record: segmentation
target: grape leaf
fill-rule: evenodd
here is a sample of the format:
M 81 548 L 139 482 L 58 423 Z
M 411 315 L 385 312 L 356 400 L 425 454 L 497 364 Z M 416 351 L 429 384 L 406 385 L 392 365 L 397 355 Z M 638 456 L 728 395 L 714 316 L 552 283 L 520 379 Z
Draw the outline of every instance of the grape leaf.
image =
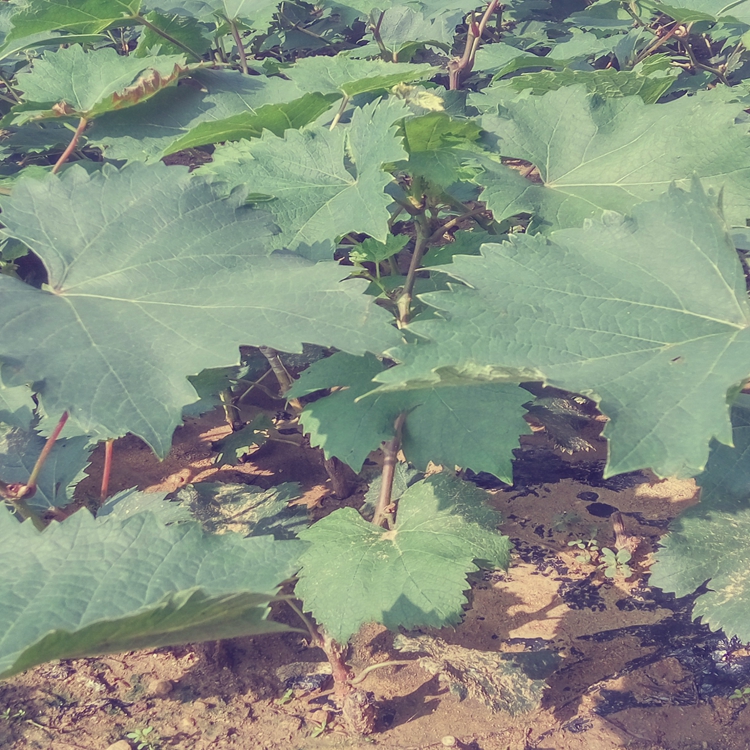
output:
M 598 94 L 606 98 L 638 96 L 647 104 L 656 102 L 672 85 L 679 72 L 679 68 L 671 68 L 668 73 L 658 76 L 641 74 L 636 71 L 620 71 L 610 68 L 601 70 L 583 71 L 566 69 L 558 71 L 546 71 L 522 74 L 510 80 L 507 84 L 516 91 L 530 90 L 532 94 L 539 95 L 568 86 L 582 84 L 590 94 Z
M 747 540 L 750 529 L 750 395 L 740 394 L 732 409 L 733 447 L 714 442 L 706 468 L 696 479 L 701 489 L 700 503 L 684 512 L 671 524 L 669 534 L 660 540 L 662 547 L 657 554 L 657 560 L 652 569 L 650 584 L 683 597 L 708 582 L 708 592 L 698 595 L 692 612 L 714 630 L 722 628 L 729 637 L 735 635 L 745 642 L 750 641 L 750 583 L 748 576 L 750 557 Z
M 0 582 L 0 596 L 4 604 L 0 612 L 0 677 L 7 677 L 45 661 L 220 638 L 289 630 L 287 626 L 266 620 L 267 604 L 279 585 L 294 572 L 301 545 L 295 541 L 277 541 L 268 536 L 244 539 L 234 534 L 207 536 L 196 522 L 164 525 L 155 514 L 145 510 L 131 515 L 115 512 L 96 520 L 84 509 L 40 533 L 29 523 L 19 524 L 4 507 L 0 509 L 0 560 L 5 573 Z
M 331 104 L 335 99 L 334 95 L 305 94 L 297 99 L 285 103 L 264 105 L 253 111 L 240 113 L 218 121 L 199 123 L 186 135 L 173 142 L 168 149 L 169 153 L 210 144 L 246 138 L 260 138 L 264 130 L 281 137 L 286 130 L 300 128 L 312 122 L 330 109 Z
M 377 264 L 392 257 L 402 250 L 409 241 L 408 236 L 388 234 L 384 242 L 380 242 L 371 238 L 366 239 L 349 251 L 349 257 L 352 262 L 358 263 L 371 262 Z
M 108 158 L 117 159 L 156 161 L 169 154 L 183 149 L 220 141 L 259 136 L 265 127 L 280 136 L 286 127 L 299 127 L 315 119 L 328 108 L 337 95 L 304 94 L 292 83 L 277 77 L 248 76 L 236 71 L 201 70 L 191 75 L 189 84 L 168 88 L 135 109 L 108 113 L 97 119 L 86 132 L 89 143 L 102 147 Z
M 3 387 L 0 383 L 0 421 L 25 430 L 29 428 L 32 420 L 35 407 L 30 388 L 24 385 L 13 388 Z
M 394 422 L 399 413 L 408 412 L 402 436 L 402 448 L 408 461 L 423 470 L 430 461 L 451 468 L 456 465 L 492 473 L 512 483 L 512 450 L 518 447 L 518 434 L 529 432 L 522 406 L 528 399 L 528 393 L 513 384 L 489 384 L 482 387 L 460 386 L 453 388 L 426 387 L 401 393 L 383 393 L 360 398 L 374 389 L 373 378 L 384 371 L 384 366 L 373 355 L 359 357 L 338 353 L 315 364 L 302 373 L 287 395 L 297 397 L 338 385 L 342 389 L 307 405 L 300 418 L 313 446 L 323 448 L 327 457 L 334 455 L 359 472 L 368 454 L 394 435 Z
M 411 330 L 440 344 L 403 347 L 388 354 L 407 363 L 375 376 L 391 389 L 426 385 L 544 380 L 551 385 L 592 397 L 610 420 L 604 431 L 611 441 L 606 476 L 650 466 L 660 475 L 690 476 L 704 469 L 711 437 L 729 444 L 731 432 L 726 402 L 727 391 L 750 373 L 750 313 L 742 268 L 720 215 L 697 183 L 690 194 L 674 188 L 658 200 L 637 205 L 630 221 L 612 213 L 579 229 L 558 230 L 549 241 L 542 236 L 514 235 L 503 245 L 483 245 L 481 257 L 456 256 L 453 265 L 440 267 L 471 286 L 423 295 L 422 300 L 440 310 L 443 318 L 412 323 Z
M 747 127 L 735 123 L 739 104 L 726 102 L 724 93 L 711 91 L 657 105 L 646 105 L 638 96 L 603 100 L 579 86 L 569 86 L 542 96 L 503 102 L 499 114 L 482 116 L 482 126 L 498 138 L 494 148 L 504 156 L 527 160 L 537 167 L 544 185 L 522 185 L 517 174 L 509 174 L 503 204 L 524 189 L 524 207 L 548 228 L 580 226 L 585 218 L 599 216 L 604 209 L 628 213 L 637 202 L 654 198 L 673 182 L 686 188 L 694 176 L 700 177 L 704 187 L 723 192 L 723 207 L 729 223 L 743 227 L 750 216 L 750 166 Z M 492 87 L 486 93 L 486 105 L 492 102 Z M 479 95 L 471 100 L 480 107 Z
M 392 202 L 383 189 L 393 178 L 382 170 L 382 163 L 400 159 L 405 155 L 392 123 L 409 112 L 397 99 L 356 108 L 349 127 L 339 126 L 332 130 L 318 126 L 299 131 L 289 130 L 282 139 L 266 132 L 259 140 L 246 141 L 217 148 L 214 160 L 196 172 L 211 181 L 223 183 L 226 192 L 238 185 L 246 185 L 251 192 L 273 196 L 273 200 L 262 204 L 282 229 L 275 246 L 293 250 L 302 244 L 312 245 L 318 242 L 330 242 L 349 232 L 362 232 L 384 242 L 389 234 L 387 206 Z
M 43 466 L 37 481 L 38 485 L 35 494 L 27 500 L 28 505 L 39 512 L 44 512 L 53 507 L 64 507 L 73 501 L 73 491 L 76 485 L 83 477 L 84 469 L 88 466 L 91 449 L 87 436 L 57 440 Z M 0 479 L 7 483 L 20 483 L 24 484 L 28 481 L 35 463 L 46 443 L 45 439 L 29 429 L 11 428 L 5 425 L 0 425 Z
M 643 0 L 643 6 L 651 10 L 654 15 L 665 14 L 682 23 L 692 23 L 702 21 L 716 22 L 720 19 L 735 19 L 746 24 L 750 24 L 750 2 L 746 0 L 737 0 L 733 2 L 725 0 L 678 0 L 665 3 L 648 0 Z
M 31 71 L 19 73 L 17 77 L 19 87 L 23 92 L 24 103 L 13 108 L 10 116 L 14 125 L 30 119 L 36 119 L 75 116 L 91 119 L 111 110 L 129 107 L 147 99 L 175 81 L 184 70 L 185 55 L 141 57 L 118 55 L 114 49 L 108 48 L 85 52 L 79 44 L 53 52 L 47 52 L 34 63 Z
M 301 569 L 295 593 L 331 637 L 343 644 L 366 622 L 378 622 L 389 628 L 440 627 L 460 622 L 467 587 L 466 574 L 478 569 L 475 560 L 493 567 L 508 567 L 510 540 L 496 532 L 497 514 L 484 505 L 485 492 L 446 474 L 436 474 L 409 487 L 399 501 L 397 522 L 392 530 L 386 530 L 368 523 L 352 508 L 338 509 L 299 535 L 311 545 L 300 557 Z M 350 574 L 345 580 L 341 575 L 342 569 Z
M 239 344 L 265 344 L 281 350 L 299 351 L 305 341 L 356 352 L 379 351 L 398 338 L 388 315 L 359 293 L 364 282 L 339 283 L 348 271 L 332 263 L 314 264 L 291 255 L 267 257 L 274 230 L 265 213 L 237 206 L 240 197 L 222 201 L 204 182 L 190 178 L 185 168 L 133 164 L 119 171 L 106 164 L 101 173 L 89 175 L 75 165 L 62 176 L 20 181 L 3 211 L 6 232 L 27 243 L 47 266 L 50 287 L 42 291 L 0 275 L 0 358 L 8 363 L 2 374 L 6 386 L 41 381 L 42 403 L 49 414 L 68 410 L 82 427 L 101 436 L 139 435 L 163 456 L 169 448 L 172 431 L 180 421 L 182 407 L 197 399 L 185 376 L 236 362 Z
M 231 432 L 228 436 L 222 439 L 215 447 L 218 452 L 215 461 L 216 465 L 221 466 L 228 464 L 235 465 L 239 464 L 242 457 L 246 455 L 251 447 L 257 447 L 263 445 L 268 440 L 264 432 L 273 426 L 266 414 L 261 413 L 254 418 L 240 430 Z
M 438 247 L 431 248 L 424 260 L 423 265 L 429 267 L 444 265 L 451 263 L 455 255 L 479 255 L 482 244 L 498 241 L 498 237 L 491 235 L 487 232 L 476 230 L 458 230 L 453 237 L 453 241 Z
M 201 523 L 205 531 L 215 533 L 235 532 L 247 536 L 271 535 L 278 539 L 294 539 L 297 533 L 308 525 L 307 511 L 304 505 L 290 505 L 288 501 L 301 497 L 300 486 L 295 483 L 284 483 L 265 490 L 245 484 L 233 484 L 202 482 L 178 490 L 177 498 Z
M 453 39 L 456 22 L 455 14 L 440 14 L 428 19 L 421 12 L 407 6 L 396 6 L 387 10 L 379 21 L 379 38 L 393 61 L 409 62 L 419 48 L 427 45 L 439 47 L 448 52 Z M 367 48 L 375 48 L 370 52 L 376 55 L 381 52 L 376 44 L 372 43 Z M 359 54 L 363 54 L 360 48 Z
M 188 16 L 151 12 L 144 17 L 152 25 L 143 29 L 133 55 L 137 57 L 145 57 L 151 55 L 179 55 L 186 53 L 185 46 L 193 51 L 195 59 L 199 60 L 211 48 L 211 40 L 204 32 L 203 28 L 196 18 Z M 158 29 L 180 42 L 183 46 L 170 42 L 163 36 L 157 33 L 154 29 Z
M 140 10 L 141 0 L 29 0 L 12 17 L 12 28 L 0 50 L 0 55 L 13 42 L 35 34 L 57 30 L 80 34 L 95 34 L 116 26 L 129 25 L 137 16 Z
M 334 57 L 307 57 L 300 60 L 293 66 L 283 70 L 284 74 L 289 78 L 303 91 L 323 93 L 342 93 L 349 98 L 359 94 L 386 90 L 400 83 L 429 79 L 436 71 L 433 66 L 386 62 L 382 60 L 359 60 L 340 54 Z

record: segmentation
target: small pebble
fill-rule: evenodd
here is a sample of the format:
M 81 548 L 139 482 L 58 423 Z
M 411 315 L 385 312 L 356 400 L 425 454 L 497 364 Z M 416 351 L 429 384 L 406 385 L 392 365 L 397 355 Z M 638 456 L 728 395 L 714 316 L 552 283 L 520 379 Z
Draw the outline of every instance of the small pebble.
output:
M 454 736 L 444 736 L 441 740 L 441 744 L 446 747 L 457 747 L 457 741 Z
M 106 750 L 133 750 L 129 742 L 123 739 L 118 741 L 117 741 L 107 747 Z
M 157 679 L 150 682 L 148 686 L 148 694 L 153 697 L 163 698 L 170 694 L 173 688 L 172 684 L 169 680 L 161 679 Z

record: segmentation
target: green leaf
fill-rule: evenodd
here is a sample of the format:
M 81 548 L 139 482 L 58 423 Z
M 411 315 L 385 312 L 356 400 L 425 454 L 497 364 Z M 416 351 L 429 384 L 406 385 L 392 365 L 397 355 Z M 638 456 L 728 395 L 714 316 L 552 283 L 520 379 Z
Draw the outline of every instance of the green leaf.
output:
M 102 147 L 107 158 L 157 161 L 164 156 L 186 148 L 246 137 L 258 137 L 265 127 L 280 136 L 286 127 L 299 127 L 315 119 L 328 108 L 337 95 L 304 94 L 292 83 L 277 77 L 247 76 L 237 71 L 201 70 L 191 75 L 189 84 L 168 88 L 134 110 L 107 113 L 95 121 L 86 133 L 89 143 Z
M 479 255 L 481 246 L 486 243 L 497 242 L 498 237 L 479 230 L 458 230 L 453 237 L 453 241 L 438 247 L 431 248 L 425 258 L 423 266 L 432 267 L 450 264 L 456 255 Z
M 734 19 L 743 23 L 750 24 L 750 2 L 746 0 L 680 0 L 663 3 L 650 0 L 642 0 L 643 6 L 649 9 L 655 14 L 665 14 L 682 23 L 692 23 L 702 21 L 708 21 L 715 22 L 720 19 Z
M 200 123 L 193 128 L 189 134 L 173 142 L 167 149 L 168 153 L 174 153 L 181 150 L 211 144 L 248 138 L 260 138 L 265 131 L 280 137 L 289 129 L 298 129 L 314 121 L 328 110 L 335 99 L 334 95 L 306 94 L 292 101 L 279 104 L 267 104 L 254 111 L 240 113 L 218 121 Z
M 318 126 L 299 131 L 289 130 L 282 139 L 267 132 L 258 140 L 228 145 L 217 149 L 213 162 L 198 170 L 198 174 L 213 182 L 221 182 L 227 192 L 239 185 L 246 185 L 250 192 L 274 196 L 272 201 L 263 203 L 263 208 L 269 210 L 282 230 L 275 246 L 293 250 L 302 244 L 312 245 L 318 242 L 330 242 L 349 232 L 362 232 L 384 242 L 389 234 L 387 206 L 392 202 L 383 189 L 393 178 L 382 170 L 382 163 L 402 159 L 404 152 L 391 124 L 407 112 L 398 100 L 370 104 L 354 111 L 350 126 L 338 126 L 333 131 Z
M 35 407 L 32 397 L 31 389 L 24 385 L 12 388 L 7 388 L 0 385 L 0 421 L 15 427 L 25 430 L 29 429 L 32 420 Z
M 303 341 L 355 352 L 380 351 L 399 337 L 390 326 L 390 316 L 361 294 L 362 281 L 341 282 L 348 270 L 332 263 L 314 264 L 291 255 L 268 257 L 275 229 L 265 213 L 237 206 L 238 198 L 224 200 L 182 168 L 134 164 L 120 171 L 106 165 L 101 173 L 89 175 L 75 165 L 62 176 L 20 181 L 3 210 L 6 232 L 27 243 L 47 266 L 50 287 L 40 290 L 0 275 L 0 359 L 9 362 L 2 375 L 7 386 L 41 381 L 42 402 L 47 412 L 56 415 L 67 409 L 83 428 L 104 438 L 134 432 L 164 456 L 184 406 L 197 398 L 185 376 L 237 362 L 239 344 L 265 344 L 280 350 L 300 351 Z
M 606 476 L 649 466 L 661 476 L 690 476 L 704 469 L 711 437 L 727 444 L 732 440 L 725 395 L 750 373 L 750 315 L 742 267 L 720 216 L 697 184 L 690 195 L 675 188 L 657 201 L 638 204 L 630 221 L 608 213 L 601 222 L 588 222 L 584 228 L 555 231 L 550 242 L 542 236 L 514 235 L 503 245 L 483 245 L 481 257 L 458 256 L 445 271 L 473 287 L 422 295 L 421 300 L 441 311 L 441 319 L 413 323 L 410 330 L 437 343 L 393 349 L 389 356 L 407 363 L 375 376 L 391 390 L 395 388 L 535 380 L 592 397 L 610 420 L 604 431 L 610 442 Z
M 652 569 L 651 584 L 680 596 L 688 595 L 708 581 L 708 590 L 696 599 L 693 612 L 714 630 L 722 628 L 729 637 L 736 635 L 744 642 L 750 640 L 750 584 L 747 573 L 750 568 L 750 552 L 747 541 L 750 530 L 750 395 L 740 394 L 732 409 L 733 447 L 714 442 L 705 471 L 695 479 L 701 488 L 700 503 L 681 514 L 671 525 L 669 534 L 660 540 L 662 547 L 657 554 L 657 560 Z
M 305 505 L 290 505 L 289 501 L 301 497 L 300 487 L 295 483 L 284 483 L 265 490 L 250 485 L 201 482 L 179 490 L 176 497 L 201 523 L 206 532 L 219 533 L 233 532 L 248 536 L 272 535 L 276 540 L 292 539 L 309 524 Z
M 228 464 L 235 465 L 239 464 L 242 457 L 246 455 L 251 447 L 261 446 L 268 440 L 263 431 L 273 426 L 270 420 L 265 414 L 259 414 L 241 429 L 232 433 L 215 445 L 218 452 L 215 463 L 219 466 Z
M 429 65 L 415 65 L 407 63 L 394 63 L 381 60 L 362 60 L 350 58 L 342 53 L 334 57 L 307 57 L 300 60 L 293 66 L 283 70 L 284 74 L 289 78 L 303 91 L 323 93 L 342 93 L 350 98 L 359 94 L 388 90 L 396 84 L 429 79 L 437 70 Z
M 151 12 L 144 17 L 154 27 L 160 30 L 193 51 L 197 60 L 211 48 L 211 39 L 204 34 L 204 30 L 198 20 L 189 16 Z M 169 41 L 150 27 L 145 27 L 139 38 L 137 47 L 133 53 L 134 57 L 144 57 L 155 54 L 162 55 L 181 55 L 186 53 L 184 47 Z
M 96 34 L 112 27 L 129 25 L 139 12 L 141 0 L 29 0 L 12 18 L 13 26 L 0 51 L 0 55 L 12 42 L 38 33 L 56 30 L 79 34 Z
M 479 388 L 462 385 L 454 388 L 434 388 L 429 386 L 404 393 L 382 393 L 366 396 L 375 386 L 372 379 L 384 371 L 384 366 L 374 356 L 357 357 L 339 353 L 314 364 L 303 373 L 288 393 L 288 397 L 299 397 L 321 389 L 339 385 L 341 389 L 306 406 L 300 418 L 313 446 L 323 448 L 327 457 L 334 455 L 359 472 L 368 454 L 394 435 L 394 422 L 399 413 L 408 412 L 402 438 L 402 448 L 408 461 L 423 470 L 430 461 L 451 468 L 456 465 L 489 472 L 512 482 L 512 450 L 518 447 L 518 434 L 530 432 L 521 406 L 528 400 L 528 393 L 512 384 L 491 384 Z
M 696 175 L 707 189 L 723 192 L 723 207 L 729 223 L 743 227 L 750 216 L 750 166 L 747 127 L 736 123 L 738 104 L 727 103 L 722 92 L 711 91 L 657 105 L 646 105 L 638 96 L 603 100 L 578 85 L 515 101 L 505 101 L 498 115 L 484 115 L 481 125 L 498 139 L 493 148 L 503 156 L 527 160 L 538 168 L 543 184 L 521 183 L 517 174 L 508 173 L 506 190 L 498 192 L 502 207 L 523 193 L 522 206 L 547 228 L 580 226 L 585 218 L 600 216 L 602 209 L 628 213 L 638 202 L 655 198 L 674 182 L 685 188 Z M 495 212 L 494 203 L 488 199 L 488 206 Z
M 300 548 L 298 541 L 277 541 L 268 536 L 244 539 L 234 534 L 207 536 L 196 522 L 165 526 L 154 513 L 143 511 L 122 519 L 117 512 L 96 520 L 84 509 L 40 533 L 29 523 L 19 524 L 5 508 L 0 508 L 0 563 L 5 572 L 0 583 L 0 597 L 4 603 L 0 615 L 0 677 L 7 677 L 51 659 L 71 658 L 205 640 L 288 630 L 287 626 L 266 620 L 267 604 L 279 585 L 294 572 Z
M 413 176 L 421 176 L 434 185 L 445 188 L 458 181 L 471 179 L 478 170 L 465 167 L 466 153 L 460 149 L 471 148 L 479 138 L 481 131 L 475 122 L 467 120 L 460 120 L 452 118 L 444 112 L 433 112 L 426 115 L 405 120 L 401 125 L 404 141 L 404 146 L 409 153 L 408 163 L 398 163 L 397 167 L 409 172 Z
M 30 71 L 17 76 L 18 86 L 23 92 L 24 104 L 14 107 L 10 116 L 15 125 L 30 119 L 76 116 L 91 119 L 111 110 L 129 107 L 147 99 L 175 81 L 183 71 L 185 56 L 154 56 L 146 58 L 118 55 L 114 49 L 108 48 L 85 52 L 79 44 L 53 52 L 45 52 L 41 59 L 37 60 Z
M 654 103 L 670 88 L 680 71 L 677 67 L 670 70 L 669 75 L 653 76 L 643 75 L 635 71 L 620 71 L 610 68 L 601 70 L 583 71 L 566 69 L 558 71 L 546 71 L 522 74 L 510 80 L 509 85 L 516 91 L 530 90 L 532 94 L 539 95 L 568 86 L 582 84 L 590 94 L 598 94 L 606 98 L 638 96 L 647 104 Z
M 453 39 L 455 26 L 455 19 L 444 13 L 428 19 L 421 12 L 407 6 L 397 6 L 386 10 L 379 24 L 379 36 L 394 61 L 408 62 L 418 49 L 427 45 L 439 47 L 448 52 Z M 377 55 L 380 50 L 372 42 L 367 48 L 374 47 L 373 53 Z
M 437 474 L 408 488 L 399 501 L 397 522 L 393 529 L 386 530 L 368 523 L 352 508 L 338 509 L 299 535 L 312 545 L 299 558 L 302 566 L 295 592 L 330 636 L 344 644 L 366 622 L 378 622 L 389 628 L 440 627 L 458 623 L 463 615 L 464 592 L 468 587 L 465 574 L 478 570 L 475 560 L 491 566 L 508 567 L 510 542 L 493 529 L 498 520 L 496 514 L 484 505 L 485 492 L 445 474 Z
M 402 250 L 409 240 L 409 237 L 405 235 L 396 235 L 388 234 L 384 243 L 370 238 L 366 239 L 349 252 L 349 257 L 352 262 L 358 263 L 371 262 L 376 264 L 386 260 L 392 257 Z
M 206 413 L 222 403 L 219 395 L 222 391 L 232 388 L 240 376 L 241 368 L 235 365 L 226 367 L 205 369 L 196 375 L 191 375 L 187 378 L 197 393 L 199 400 L 183 408 L 183 415 L 197 416 Z
M 53 507 L 64 507 L 73 501 L 73 491 L 76 485 L 83 477 L 84 469 L 88 466 L 91 449 L 88 438 L 84 436 L 57 440 L 40 473 L 36 493 L 27 500 L 29 506 L 42 513 Z M 7 483 L 27 483 L 37 459 L 45 445 L 45 439 L 32 431 L 0 425 L 0 479 Z

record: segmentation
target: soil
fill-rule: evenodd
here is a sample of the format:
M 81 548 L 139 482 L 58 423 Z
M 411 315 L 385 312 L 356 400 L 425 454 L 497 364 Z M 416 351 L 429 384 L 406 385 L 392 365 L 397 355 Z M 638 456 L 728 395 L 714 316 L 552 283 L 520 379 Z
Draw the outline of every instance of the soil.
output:
M 604 443 L 595 440 L 596 451 L 565 456 L 542 431 L 523 439 L 516 458 L 512 488 L 487 475 L 467 475 L 487 490 L 489 502 L 503 514 L 502 531 L 515 541 L 514 559 L 508 572 L 473 575 L 464 623 L 454 629 L 409 633 L 469 656 L 516 658 L 547 665 L 541 702 L 527 714 L 497 709 L 516 697 L 511 689 L 494 700 L 475 685 L 462 693 L 460 669 L 450 685 L 416 654 L 396 651 L 393 634 L 375 625 L 364 627 L 351 646 L 350 662 L 357 672 L 366 665 L 394 659 L 408 662 L 371 671 L 361 685 L 378 701 L 376 733 L 361 740 L 344 735 L 329 702 L 325 657 L 296 634 L 248 638 L 46 664 L 0 684 L 0 747 L 9 750 L 102 750 L 119 741 L 117 750 L 140 747 L 128 734 L 153 728 L 141 740 L 141 750 L 176 748 L 257 750 L 335 748 L 471 748 L 475 750 L 745 750 L 750 748 L 750 707 L 730 694 L 750 682 L 750 651 L 691 620 L 691 596 L 680 600 L 648 587 L 648 568 L 669 520 L 698 499 L 693 481 L 658 480 L 644 472 L 603 479 Z M 146 491 L 173 491 L 193 481 L 247 482 L 265 488 L 287 481 L 299 482 L 312 517 L 337 508 L 319 452 L 289 443 L 268 443 L 241 465 L 217 468 L 210 444 L 229 433 L 219 409 L 178 429 L 171 454 L 161 464 L 139 440 L 129 437 L 116 442 L 111 491 L 137 486 Z M 567 542 L 595 537 L 600 547 L 615 547 L 613 520 L 621 518 L 634 546 L 631 577 L 606 578 L 594 564 L 576 560 L 581 551 Z M 76 490 L 81 499 L 98 495 L 102 457 L 97 451 L 87 477 Z M 362 490 L 344 502 L 355 506 L 362 502 Z

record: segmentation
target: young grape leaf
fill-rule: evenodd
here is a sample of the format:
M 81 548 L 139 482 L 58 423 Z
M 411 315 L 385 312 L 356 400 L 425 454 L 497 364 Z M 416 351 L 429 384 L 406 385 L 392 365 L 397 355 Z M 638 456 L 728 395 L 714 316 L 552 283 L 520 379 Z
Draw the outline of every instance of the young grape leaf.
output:
M 380 393 L 361 398 L 375 387 L 373 379 L 386 368 L 372 355 L 359 357 L 338 353 L 315 364 L 302 373 L 287 395 L 298 397 L 336 385 L 342 389 L 306 405 L 300 420 L 314 447 L 323 447 L 327 457 L 334 455 L 359 472 L 368 454 L 394 435 L 394 422 L 399 413 L 407 412 L 402 438 L 402 448 L 408 461 L 423 470 L 430 461 L 449 467 L 459 466 L 492 473 L 511 482 L 513 449 L 518 447 L 518 436 L 529 432 L 522 406 L 528 399 L 528 393 L 514 384 L 490 384 L 480 387 L 462 385 L 452 388 L 436 388 L 429 386 L 400 393 Z
M 266 620 L 267 604 L 280 584 L 295 571 L 301 546 L 297 541 L 276 541 L 271 536 L 243 538 L 236 534 L 206 535 L 197 522 L 166 525 L 154 514 L 145 510 L 131 515 L 114 512 L 98 520 L 82 509 L 61 523 L 53 523 L 40 534 L 29 521 L 20 525 L 4 507 L 0 507 L 0 562 L 5 573 L 0 581 L 0 677 L 7 677 L 45 661 L 190 642 L 288 630 L 287 626 Z
M 147 99 L 175 81 L 184 72 L 185 56 L 154 56 L 146 58 L 118 55 L 114 49 L 108 48 L 85 52 L 79 44 L 53 52 L 47 52 L 33 64 L 32 70 L 17 75 L 18 86 L 23 92 L 24 103 L 13 108 L 9 116 L 13 124 L 20 124 L 29 119 L 42 119 L 62 117 L 80 117 L 91 119 L 111 110 L 129 107 Z
M 514 235 L 503 245 L 483 245 L 481 257 L 456 256 L 453 265 L 441 267 L 470 286 L 421 296 L 423 301 L 441 311 L 442 318 L 412 323 L 411 330 L 437 343 L 402 347 L 388 355 L 407 364 L 388 370 L 374 377 L 390 389 L 504 381 L 538 381 L 592 397 L 610 420 L 604 431 L 611 441 L 606 476 L 650 466 L 661 476 L 690 476 L 704 469 L 711 437 L 728 444 L 732 438 L 725 395 L 750 372 L 750 315 L 743 271 L 725 225 L 712 202 L 696 183 L 691 194 L 674 188 L 658 200 L 637 205 L 630 220 L 608 213 L 602 222 L 587 222 L 583 229 L 558 230 L 551 241 L 542 236 Z
M 353 249 L 349 251 L 349 257 L 352 262 L 357 263 L 371 262 L 377 264 L 392 257 L 402 250 L 409 241 L 409 237 L 405 235 L 398 235 L 388 234 L 384 242 L 380 242 L 371 238 L 366 239 L 357 245 L 353 246 Z
M 168 88 L 136 108 L 108 113 L 97 119 L 86 132 L 89 143 L 103 148 L 107 158 L 116 159 L 154 161 L 182 149 L 239 138 L 259 137 L 264 128 L 280 136 L 289 127 L 300 127 L 314 120 L 329 108 L 338 95 L 303 94 L 294 84 L 278 77 L 247 76 L 237 71 L 200 70 L 192 74 L 187 85 Z
M 479 138 L 481 130 L 474 121 L 454 119 L 444 112 L 432 112 L 420 117 L 409 118 L 401 124 L 400 129 L 404 138 L 404 146 L 409 154 L 408 162 L 400 162 L 394 167 L 408 172 L 413 176 L 421 176 L 432 184 L 441 188 L 446 188 L 458 181 L 471 179 L 478 171 L 476 167 L 466 167 L 467 155 L 462 149 L 471 148 Z
M 455 14 L 440 14 L 428 19 L 418 10 L 405 6 L 396 6 L 387 10 L 378 21 L 378 36 L 392 62 L 409 62 L 418 49 L 428 46 L 437 47 L 447 52 L 453 40 L 457 19 Z M 366 47 L 357 49 L 357 55 L 379 55 L 381 51 L 377 43 L 371 42 Z
M 206 532 L 217 533 L 233 532 L 248 536 L 270 535 L 281 540 L 296 538 L 297 534 L 309 524 L 305 505 L 290 505 L 288 501 L 301 497 L 300 486 L 295 483 L 284 483 L 265 490 L 250 485 L 201 482 L 179 490 L 176 497 L 201 523 Z
M 431 65 L 417 65 L 406 63 L 394 63 L 381 60 L 359 60 L 341 54 L 334 57 L 307 57 L 297 61 L 295 65 L 283 70 L 284 75 L 290 79 L 302 90 L 307 92 L 330 93 L 342 93 L 349 98 L 359 94 L 387 90 L 400 83 L 429 79 L 437 70 Z
M 696 479 L 701 489 L 700 503 L 681 514 L 670 526 L 670 533 L 662 539 L 649 583 L 679 596 L 688 595 L 708 581 L 708 590 L 696 599 L 693 612 L 714 630 L 722 628 L 729 637 L 735 635 L 745 642 L 750 641 L 750 552 L 747 541 L 750 530 L 750 395 L 740 394 L 732 409 L 733 447 L 714 442 L 706 468 Z
M 140 12 L 141 0 L 27 0 L 12 17 L 12 28 L 0 50 L 0 55 L 12 43 L 35 34 L 56 30 L 79 34 L 96 34 L 112 27 L 130 25 Z
M 214 446 L 218 453 L 215 460 L 216 465 L 221 466 L 228 464 L 235 465 L 239 464 L 242 457 L 246 455 L 251 447 L 257 447 L 266 443 L 267 439 L 264 431 L 272 427 L 271 420 L 262 412 L 253 419 L 241 429 L 230 434 Z
M 484 114 L 481 125 L 499 139 L 492 148 L 504 156 L 526 160 L 538 168 L 543 185 L 531 184 L 524 189 L 524 208 L 549 228 L 580 226 L 585 218 L 600 216 L 603 209 L 627 213 L 640 201 L 653 199 L 673 182 L 685 187 L 697 175 L 705 187 L 723 192 L 723 207 L 729 223 L 743 227 L 750 216 L 750 164 L 747 127 L 736 123 L 741 105 L 727 102 L 725 93 L 711 91 L 657 105 L 646 105 L 639 96 L 603 100 L 580 86 L 569 86 L 543 95 L 502 102 L 499 114 Z M 492 105 L 492 87 L 483 96 L 475 96 L 471 101 L 482 108 Z M 508 194 L 516 197 L 521 182 L 509 177 Z M 487 206 L 495 211 L 491 200 Z M 509 201 L 506 195 L 500 205 Z
M 65 439 L 58 439 L 44 464 L 39 477 L 36 493 L 27 500 L 28 505 L 39 512 L 44 512 L 53 507 L 64 507 L 73 501 L 73 491 L 77 483 L 83 478 L 85 469 L 88 465 L 91 449 L 88 437 L 82 436 Z M 0 480 L 9 483 L 20 483 L 25 484 L 28 480 L 35 463 L 46 443 L 45 439 L 30 429 L 12 428 L 6 425 L 0 425 Z
M 32 420 L 35 407 L 32 397 L 32 390 L 25 385 L 7 389 L 0 384 L 0 422 L 25 430 L 29 429 Z
M 333 263 L 314 264 L 292 255 L 268 257 L 275 230 L 266 213 L 238 206 L 241 195 L 225 201 L 183 168 L 134 164 L 119 171 L 107 165 L 93 176 L 75 166 L 61 176 L 21 181 L 4 207 L 5 232 L 25 241 L 46 264 L 50 285 L 41 291 L 8 276 L 0 276 L 0 359 L 7 363 L 2 376 L 7 386 L 38 382 L 45 411 L 56 415 L 67 409 L 84 429 L 113 438 L 129 431 L 145 439 L 162 457 L 167 451 L 183 406 L 197 399 L 185 376 L 237 361 L 239 344 L 265 344 L 281 350 L 300 351 L 303 341 L 355 352 L 380 351 L 398 339 L 389 315 L 361 294 L 362 281 L 341 282 L 348 270 Z
M 282 139 L 267 132 L 258 140 L 246 141 L 217 148 L 213 161 L 196 172 L 209 180 L 223 184 L 223 189 L 228 192 L 238 185 L 246 185 L 251 193 L 273 195 L 273 200 L 262 204 L 271 214 L 282 229 L 275 246 L 294 250 L 302 244 L 313 245 L 318 242 L 330 242 L 349 232 L 362 232 L 384 242 L 389 234 L 387 206 L 392 202 L 383 189 L 393 178 L 381 169 L 384 162 L 396 161 L 405 155 L 392 123 L 409 112 L 399 100 L 387 100 L 355 109 L 350 126 L 339 126 L 332 130 L 315 125 L 301 131 L 288 131 Z
M 300 557 L 301 569 L 295 593 L 331 637 L 343 644 L 366 622 L 378 622 L 390 629 L 454 625 L 461 620 L 467 587 L 466 574 L 478 569 L 476 561 L 491 567 L 508 567 L 510 542 L 493 529 L 500 519 L 483 503 L 487 495 L 481 490 L 446 474 L 436 474 L 409 487 L 399 501 L 397 520 L 393 529 L 386 530 L 367 522 L 352 508 L 338 509 L 299 535 L 311 545 Z

